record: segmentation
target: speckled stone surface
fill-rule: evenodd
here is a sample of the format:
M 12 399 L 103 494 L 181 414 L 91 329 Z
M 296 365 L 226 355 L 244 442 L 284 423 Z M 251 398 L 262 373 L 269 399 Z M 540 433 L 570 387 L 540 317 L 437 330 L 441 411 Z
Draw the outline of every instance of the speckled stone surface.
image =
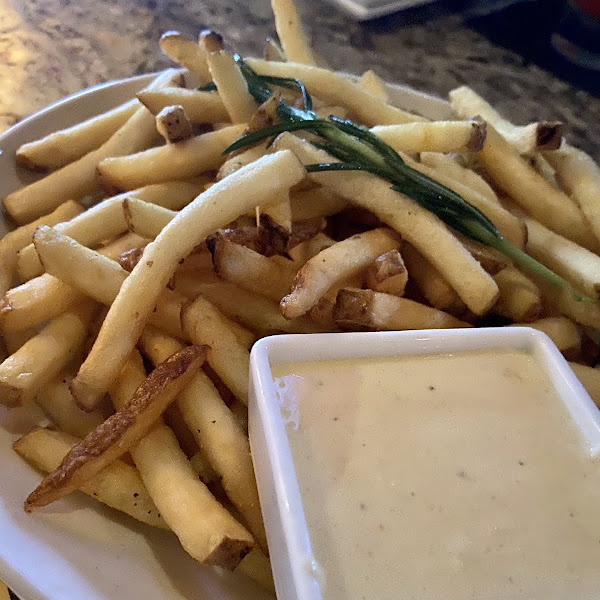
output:
M 103 81 L 157 69 L 168 64 L 158 51 L 157 41 L 162 31 L 175 28 L 194 37 L 200 28 L 209 27 L 222 32 L 231 46 L 243 54 L 261 54 L 265 37 L 275 33 L 268 0 L 103 0 L 0 0 L 0 128 L 5 128 L 22 117 L 65 95 Z M 385 22 L 362 24 L 353 21 L 331 5 L 319 0 L 299 0 L 299 6 L 308 32 L 319 55 L 332 67 L 356 73 L 372 68 L 387 80 L 406 84 L 443 97 L 452 88 L 462 84 L 471 85 L 510 119 L 521 124 L 534 119 L 560 119 L 569 124 L 569 140 L 600 159 L 600 99 L 559 80 L 532 64 L 526 64 L 520 56 L 494 45 L 481 35 L 464 26 L 460 18 L 443 12 L 417 23 L 395 18 Z

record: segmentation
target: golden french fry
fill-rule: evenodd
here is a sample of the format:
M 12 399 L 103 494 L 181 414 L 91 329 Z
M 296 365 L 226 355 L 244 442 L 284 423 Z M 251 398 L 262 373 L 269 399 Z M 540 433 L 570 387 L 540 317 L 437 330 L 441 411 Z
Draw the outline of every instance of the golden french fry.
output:
M 367 286 L 374 291 L 382 292 L 399 296 L 403 296 L 409 275 L 399 250 L 393 250 L 380 255 L 367 270 L 366 277 Z
M 299 271 L 290 293 L 281 300 L 281 306 L 282 314 L 287 318 L 299 317 L 312 308 L 327 291 L 339 282 L 367 268 L 379 255 L 399 247 L 399 238 L 390 230 L 380 228 L 350 237 L 326 249 L 308 261 Z
M 223 401 L 210 379 L 203 373 L 198 373 L 186 389 L 181 392 L 177 400 L 177 405 L 183 418 L 212 467 L 216 472 L 227 495 L 244 519 L 262 549 L 267 552 L 266 534 L 262 518 L 248 439 L 244 432 L 238 426 L 234 417 Z M 143 351 L 156 366 L 183 346 L 174 339 L 152 328 L 146 328 L 140 339 L 140 345 Z
M 103 422 L 104 418 L 100 411 L 86 412 L 80 409 L 75 403 L 69 389 L 70 375 L 63 372 L 40 388 L 36 395 L 36 402 L 58 428 L 68 434 L 82 438 Z M 53 470 L 58 464 L 48 467 L 48 471 Z
M 235 335 L 223 318 L 219 310 L 210 302 L 203 297 L 199 297 L 190 304 L 184 307 L 181 314 L 183 329 L 189 339 L 196 344 L 205 344 L 210 347 L 207 358 L 209 364 L 233 393 L 247 405 L 248 396 L 249 350 L 240 344 Z
M 476 314 L 484 314 L 496 301 L 498 293 L 497 285 L 438 218 L 409 198 L 390 189 L 388 183 L 372 175 L 364 173 L 330 173 L 310 173 L 309 178 L 329 188 L 337 194 L 346 198 L 353 203 L 368 209 L 400 234 L 402 238 L 409 242 L 439 270 L 469 308 Z M 318 150 L 290 134 L 282 134 L 275 142 L 276 147 L 292 149 L 303 163 L 314 163 L 329 162 L 333 160 L 326 152 Z
M 456 232 L 457 237 L 488 273 L 493 276 L 512 264 L 510 260 L 505 255 L 491 247 L 466 237 Z
M 99 162 L 108 157 L 120 156 L 139 151 L 150 146 L 157 137 L 154 118 L 145 107 L 141 106 L 103 145 L 73 162 L 37 181 L 19 189 L 5 197 L 3 201 L 5 209 L 16 222 L 25 223 L 53 210 L 67 199 L 77 200 L 97 190 L 96 168 Z M 173 69 L 159 75 L 150 86 L 152 89 L 160 87 L 172 80 L 176 73 Z
M 302 180 L 305 174 L 303 167 L 291 152 L 277 152 L 241 169 L 235 174 L 215 184 L 178 213 L 177 217 L 170 222 L 152 244 L 148 245 L 141 260 L 127 278 L 111 307 L 96 341 L 73 382 L 72 389 L 79 404 L 87 408 L 93 408 L 108 388 L 114 374 L 122 364 L 135 344 L 162 291 L 173 275 L 180 260 L 184 258 L 211 233 L 262 202 L 264 197 L 272 197 L 280 190 L 287 189 Z
M 252 117 L 257 108 L 257 104 L 249 91 L 244 77 L 232 54 L 223 49 L 222 38 L 213 32 L 202 32 L 200 39 L 200 45 L 206 51 L 207 61 L 211 76 L 232 123 L 247 123 Z
M 600 241 L 600 210 L 598 200 L 600 196 L 600 168 L 589 155 L 566 144 L 560 151 L 544 153 L 544 157 L 556 170 L 558 178 L 571 197 L 577 204 L 585 216 L 598 241 Z
M 209 82 L 211 78 L 206 59 L 206 54 L 196 41 L 189 40 L 179 32 L 173 31 L 169 31 L 162 34 L 159 43 L 160 47 L 164 54 L 174 61 L 187 69 L 197 77 L 202 85 Z
M 557 179 L 557 173 L 550 163 L 544 156 L 542 153 L 535 153 L 528 158 L 529 163 L 535 171 L 539 174 L 553 187 L 557 189 L 561 189 Z
M 489 123 L 521 154 L 527 154 L 539 150 L 551 150 L 559 148 L 561 144 L 563 128 L 562 123 L 556 122 L 545 122 L 535 123 L 522 127 L 514 125 L 504 118 L 487 102 L 469 87 L 463 86 L 450 91 L 449 96 L 453 111 L 459 118 L 470 118 L 477 115 Z
M 275 61 L 284 62 L 287 60 L 285 55 L 282 49 L 278 43 L 271 37 L 267 37 L 265 44 L 264 55 L 265 60 L 271 61 Z
M 266 144 L 259 144 L 232 156 L 223 163 L 219 169 L 216 179 L 220 180 L 240 169 L 242 167 L 253 162 L 262 156 L 267 153 Z
M 434 169 L 438 172 L 445 175 L 458 182 L 472 189 L 492 202 L 498 203 L 499 201 L 496 194 L 489 184 L 476 172 L 459 164 L 455 159 L 448 155 L 435 152 L 422 152 L 420 155 L 420 162 L 425 165 Z
M 225 280 L 240 286 L 247 290 L 267 297 L 278 302 L 289 292 L 297 271 L 291 262 L 276 261 L 271 257 L 266 257 L 246 247 L 230 242 L 225 239 L 216 238 L 211 248 L 215 269 L 218 275 Z
M 200 184 L 175 181 L 166 183 L 150 185 L 102 201 L 75 218 L 55 227 L 59 231 L 85 245 L 91 247 L 98 245 L 101 241 L 113 239 L 128 229 L 122 210 L 122 203 L 124 199 L 134 197 L 145 202 L 158 205 L 168 209 L 177 210 L 181 209 L 200 193 L 204 189 Z M 30 244 L 19 252 L 17 269 L 22 282 L 42 274 L 43 270 L 34 247 Z
M 69 312 L 57 317 L 36 335 L 30 339 L 13 354 L 0 363 L 0 403 L 9 406 L 17 406 L 31 401 L 38 390 L 60 372 L 69 362 L 84 342 L 95 307 L 94 303 L 86 302 Z
M 253 548 L 246 556 L 237 567 L 236 572 L 241 572 L 255 581 L 264 588 L 275 593 L 275 586 L 270 561 L 258 548 Z
M 287 60 L 307 65 L 315 65 L 316 63 L 310 45 L 303 31 L 301 23 L 295 4 L 293 0 L 271 0 L 271 7 L 273 12 L 277 34 L 283 49 L 284 55 Z
M 419 152 L 436 152 L 445 153 L 467 151 L 474 152 L 482 149 L 486 134 L 486 122 L 474 119 L 469 121 L 438 121 L 422 123 L 408 123 L 393 125 L 379 125 L 371 128 L 371 132 L 379 137 L 398 152 L 414 153 Z
M 104 159 L 97 164 L 98 175 L 104 187 L 113 190 L 131 190 L 144 185 L 169 181 L 175 179 L 187 179 L 201 174 L 206 171 L 218 168 L 224 160 L 222 153 L 224 149 L 242 134 L 244 126 L 236 125 L 194 137 L 181 143 L 165 145 L 128 155 Z
M 336 243 L 333 239 L 323 233 L 319 232 L 308 240 L 303 242 L 292 248 L 288 252 L 294 263 L 295 267 L 299 268 L 307 262 L 311 258 L 320 252 Z M 274 260 L 282 260 L 277 257 L 274 257 Z
M 349 289 L 340 289 L 334 310 L 334 320 L 340 325 L 346 328 L 365 328 L 375 330 L 397 330 L 454 328 L 471 327 L 468 323 L 459 320 L 451 315 L 411 300 L 369 290 Z
M 165 226 L 176 216 L 177 212 L 155 205 L 140 200 L 134 197 L 124 199 L 122 203 L 123 214 L 129 230 L 143 238 L 150 239 L 156 238 Z
M 180 447 L 174 434 L 159 418 L 154 426 L 130 451 L 147 489 L 165 521 L 176 534 L 185 550 L 200 563 L 217 565 L 233 570 L 253 545 L 252 537 L 222 506 L 199 479 Z M 137 351 L 131 354 L 111 390 L 111 397 L 115 406 L 119 411 L 125 408 L 137 394 L 144 381 L 145 373 L 141 357 Z M 187 350 L 179 350 L 175 356 Z
M 456 314 L 461 314 L 466 311 L 466 307 L 464 303 L 438 270 L 414 248 L 408 244 L 403 244 L 402 249 L 402 255 L 411 279 L 417 286 L 424 297 L 430 305 L 439 310 Z
M 548 229 L 533 219 L 526 218 L 525 222 L 528 230 L 527 251 L 534 258 L 570 282 L 577 288 L 593 298 L 597 298 L 600 291 L 600 257 L 596 254 L 561 236 Z
M 367 126 L 400 124 L 426 120 L 421 117 L 409 113 L 385 103 L 342 75 L 317 67 L 289 62 L 272 62 L 251 58 L 246 61 L 248 65 L 261 75 L 294 78 L 301 80 L 311 94 L 332 105 L 339 105 L 347 107 L 358 121 Z
M 264 226 L 265 218 L 270 227 L 275 228 L 284 236 L 289 236 L 292 231 L 292 217 L 289 191 L 286 190 L 279 195 L 277 199 L 272 202 L 265 205 L 261 211 L 261 222 Z
M 190 459 L 190 464 L 193 470 L 204 484 L 209 484 L 217 481 L 219 476 L 214 470 L 202 450 L 198 450 Z
M 487 171 L 497 185 L 534 218 L 547 227 L 589 249 L 598 249 L 598 243 L 580 211 L 568 197 L 548 184 L 546 180 L 530 167 L 512 146 L 497 133 L 493 127 L 489 126 L 483 150 L 477 154 Z
M 552 341 L 563 354 L 569 359 L 573 359 L 578 356 L 581 348 L 581 332 L 579 327 L 571 320 L 565 317 L 560 316 L 558 317 L 547 317 L 532 322 L 524 323 L 516 323 L 509 326 L 524 326 L 531 327 L 544 333 L 549 336 Z
M 130 449 L 145 436 L 182 389 L 186 386 L 203 363 L 206 353 L 206 347 L 198 346 L 188 346 L 161 364 L 142 382 L 129 402 L 89 434 L 70 451 L 58 467 L 48 475 L 28 497 L 25 503 L 26 511 L 49 504 L 77 489 Z
M 139 107 L 139 103 L 133 99 L 113 109 L 70 127 L 50 134 L 38 140 L 21 145 L 16 152 L 16 159 L 18 163 L 31 169 L 57 169 L 80 158 L 103 144 L 130 118 Z
M 500 295 L 496 305 L 492 308 L 493 312 L 517 322 L 535 321 L 540 315 L 542 308 L 542 300 L 540 291 L 531 280 L 514 267 L 509 266 L 493 276 L 500 290 Z
M 28 224 L 18 227 L 14 230 L 7 233 L 0 241 L 0 294 L 2 297 L 11 286 L 17 261 L 18 252 L 20 251 L 30 243 L 34 232 L 37 227 L 41 225 L 47 225 L 51 226 L 73 218 L 83 211 L 82 206 L 76 202 L 72 201 L 67 201 L 59 206 L 50 214 L 43 216 Z
M 366 70 L 358 81 L 358 84 L 366 91 L 372 94 L 384 102 L 389 103 L 389 95 L 385 86 L 385 84 L 377 74 L 372 70 Z
M 584 365 L 573 362 L 568 362 L 571 368 L 596 405 L 600 406 L 600 370 Z
M 131 516 L 139 521 L 158 528 L 168 529 L 135 468 L 117 459 L 79 488 L 83 492 L 94 499 Z M 13 445 L 14 450 L 31 465 L 45 473 L 50 472 L 57 468 L 70 450 L 81 441 L 76 437 L 66 433 L 42 428 L 37 428 L 16 441 Z
M 230 118 L 218 93 L 198 91 L 175 87 L 158 90 L 145 90 L 137 94 L 139 101 L 153 114 L 157 114 L 166 107 L 174 105 L 181 105 L 191 123 L 220 123 L 225 122 Z

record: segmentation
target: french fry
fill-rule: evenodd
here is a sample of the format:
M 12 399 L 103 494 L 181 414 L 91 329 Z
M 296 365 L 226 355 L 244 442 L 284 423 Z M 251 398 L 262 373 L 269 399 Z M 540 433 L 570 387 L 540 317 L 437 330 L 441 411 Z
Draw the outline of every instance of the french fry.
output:
M 60 430 L 66 433 L 80 438 L 84 437 L 103 422 L 104 418 L 100 411 L 86 412 L 80 409 L 75 403 L 69 389 L 70 375 L 63 372 L 40 388 L 36 395 L 36 402 L 52 422 L 57 425 Z M 58 464 L 48 467 L 48 471 L 53 470 Z
M 391 230 L 383 229 L 375 229 L 346 239 L 324 250 L 305 264 L 298 273 L 290 293 L 281 300 L 281 306 L 282 314 L 287 318 L 299 317 L 312 308 L 327 291 L 337 283 L 356 274 L 370 265 L 379 255 L 399 247 L 399 239 Z
M 509 266 L 493 276 L 500 290 L 500 295 L 496 304 L 491 311 L 514 321 L 523 323 L 536 320 L 540 316 L 542 308 L 542 300 L 540 291 L 531 280 L 514 267 Z
M 489 184 L 474 170 L 464 167 L 448 155 L 435 152 L 422 152 L 420 155 L 420 162 L 425 165 L 435 169 L 439 172 L 472 189 L 476 192 L 487 198 L 492 202 L 499 202 L 496 194 Z
M 404 157 L 405 162 L 414 169 L 428 176 L 462 196 L 468 202 L 483 213 L 498 229 L 501 234 L 517 247 L 523 248 L 526 240 L 526 229 L 521 220 L 503 207 L 497 199 L 491 200 L 487 197 L 480 194 L 471 188 L 461 183 L 441 172 L 414 161 L 408 157 Z
M 223 49 L 222 39 L 218 34 L 209 31 L 201 33 L 200 44 L 207 54 L 207 62 L 211 76 L 232 123 L 247 123 L 252 117 L 257 107 L 256 102 L 248 90 L 245 78 L 231 53 Z
M 235 335 L 216 307 L 203 297 L 199 297 L 190 304 L 184 307 L 181 314 L 183 329 L 189 339 L 196 344 L 205 344 L 210 347 L 207 357 L 207 361 L 235 396 L 247 404 L 248 396 L 249 350 L 240 344 Z
M 463 302 L 437 269 L 414 248 L 408 244 L 403 244 L 402 249 L 402 255 L 411 279 L 417 286 L 424 297 L 430 305 L 439 310 L 456 314 L 461 314 L 466 311 L 466 307 Z
M 198 346 L 188 346 L 167 360 L 154 370 L 141 384 L 137 389 L 131 400 L 89 434 L 69 452 L 58 467 L 48 475 L 28 497 L 25 503 L 25 508 L 27 512 L 55 501 L 77 489 L 130 449 L 144 437 L 179 393 L 188 383 L 201 366 L 206 354 L 206 347 Z
M 53 210 L 67 199 L 77 200 L 97 190 L 96 169 L 99 162 L 108 157 L 120 156 L 140 151 L 150 146 L 157 137 L 153 116 L 141 105 L 136 111 L 103 145 L 73 162 L 37 181 L 19 189 L 5 197 L 3 201 L 5 209 L 14 220 L 20 224 L 31 221 Z M 168 70 L 158 76 L 150 86 L 151 90 L 158 88 L 171 81 L 178 73 L 173 70 Z
M 289 190 L 286 190 L 280 194 L 278 198 L 272 202 L 267 204 L 262 208 L 261 215 L 261 223 L 264 225 L 266 219 L 270 227 L 276 228 L 284 237 L 289 237 L 292 231 L 292 217 Z
M 194 297 L 201 294 L 229 318 L 242 324 L 249 329 L 256 332 L 260 335 L 269 335 L 277 333 L 313 333 L 320 332 L 324 329 L 306 316 L 299 317 L 294 319 L 287 319 L 281 314 L 278 303 L 265 297 L 240 288 L 233 284 L 224 282 L 207 284 L 190 281 L 177 290 Z
M 193 134 L 192 125 L 186 113 L 181 105 L 173 105 L 163 108 L 156 116 L 156 124 L 157 130 L 165 140 L 166 143 L 177 143 L 191 138 Z
M 469 308 L 476 314 L 484 314 L 496 301 L 498 290 L 496 284 L 468 252 L 435 215 L 422 208 L 409 198 L 390 189 L 388 183 L 372 175 L 363 173 L 331 173 L 310 173 L 310 179 L 327 187 L 356 204 L 371 211 L 413 245 L 439 270 Z M 283 134 L 274 142 L 277 148 L 293 149 L 294 153 L 305 163 L 331 162 L 332 158 L 325 152 L 319 150 L 289 134 Z
M 2 332 L 3 350 L 3 361 L 10 355 L 13 354 L 30 339 L 35 336 L 39 332 L 34 328 L 29 329 L 16 332 Z
M 37 391 L 55 376 L 66 366 L 85 340 L 89 323 L 95 310 L 94 304 L 87 302 L 67 313 L 53 319 L 46 327 L 0 364 L 0 403 L 10 407 L 24 404 L 32 401 Z
M 247 290 L 267 297 L 278 302 L 288 293 L 294 280 L 297 270 L 290 261 L 284 262 L 276 261 L 241 245 L 235 244 L 224 239 L 216 238 L 211 249 L 215 268 L 218 275 L 225 280 L 240 286 Z
M 486 134 L 486 122 L 474 119 L 469 121 L 439 121 L 420 123 L 408 123 L 393 125 L 378 125 L 371 128 L 371 132 L 375 134 L 398 152 L 414 153 L 421 152 L 437 152 L 444 153 L 468 151 L 475 152 L 482 149 Z
M 318 233 L 310 239 L 291 248 L 288 253 L 294 262 L 295 267 L 299 268 L 303 265 L 311 258 L 320 252 L 336 243 L 335 240 L 323 233 Z M 276 256 L 273 260 L 277 260 Z
M 553 231 L 589 249 L 597 249 L 598 242 L 578 209 L 568 197 L 548 184 L 545 179 L 532 169 L 513 147 L 496 132 L 493 127 L 489 126 L 483 150 L 477 154 L 494 182 L 534 218 Z
M 209 484 L 217 481 L 219 477 L 210 464 L 202 450 L 198 450 L 190 459 L 190 465 L 203 483 Z
M 583 152 L 566 144 L 560 151 L 544 153 L 544 158 L 556 169 L 557 177 L 584 214 L 597 240 L 600 241 L 600 209 L 598 205 L 598 198 L 600 194 L 600 169 L 590 156 Z
M 250 58 L 245 62 L 259 74 L 278 77 L 296 78 L 302 81 L 310 93 L 331 105 L 339 105 L 347 107 L 358 121 L 367 126 L 400 124 L 426 120 L 421 117 L 403 111 L 384 102 L 341 75 L 318 67 L 289 62 L 271 62 L 259 59 Z
M 143 201 L 174 210 L 178 210 L 184 207 L 204 189 L 200 184 L 175 181 L 166 183 L 149 185 L 139 189 L 103 200 L 77 217 L 57 226 L 55 229 L 73 238 L 85 246 L 94 247 L 103 241 L 113 239 L 128 229 L 122 210 L 122 203 L 124 199 L 134 197 Z M 18 261 L 18 272 L 22 282 L 42 274 L 43 270 L 34 247 L 31 244 L 19 252 Z
M 144 185 L 169 181 L 175 179 L 188 179 L 201 174 L 206 171 L 218 168 L 224 160 L 222 151 L 243 133 L 243 126 L 236 125 L 197 136 L 180 143 L 161 146 L 132 154 L 101 160 L 97 166 L 97 172 L 103 186 L 111 190 L 132 190 Z
M 316 63 L 310 44 L 303 31 L 301 23 L 295 4 L 293 0 L 271 0 L 271 7 L 273 12 L 277 34 L 287 60 L 307 65 L 315 65 Z
M 600 406 L 600 370 L 588 366 L 573 362 L 568 362 L 571 368 L 596 405 Z
M 267 153 L 266 144 L 258 144 L 239 153 L 235 154 L 226 160 L 220 167 L 216 177 L 217 181 L 222 179 L 238 170 L 242 167 L 253 162 L 262 156 Z
M 557 189 L 561 189 L 557 179 L 557 174 L 555 170 L 542 153 L 536 153 L 528 157 L 529 162 L 532 167 L 539 174 L 553 187 Z
M 312 219 L 318 217 L 327 217 L 343 210 L 348 206 L 348 202 L 335 194 L 326 188 L 321 187 L 317 187 L 308 190 L 300 191 L 296 191 L 291 194 L 290 201 L 292 216 L 293 221 L 300 221 Z
M 372 290 L 399 296 L 403 296 L 406 285 L 408 281 L 408 272 L 401 255 L 398 250 L 392 250 L 377 257 L 373 264 L 368 269 L 366 275 L 367 286 Z
M 201 124 L 209 123 L 213 124 L 225 122 L 230 118 L 218 93 L 197 91 L 184 88 L 172 87 L 159 90 L 145 90 L 137 94 L 139 101 L 154 115 L 158 114 L 167 106 L 180 105 L 191 122 Z
M 561 146 L 563 127 L 561 122 L 547 122 L 535 123 L 522 127 L 516 126 L 505 119 L 488 103 L 471 89 L 465 86 L 450 91 L 449 96 L 453 111 L 459 118 L 470 118 L 477 115 L 489 123 L 521 154 L 527 154 L 539 150 L 554 150 Z
M 454 328 L 471 327 L 468 323 L 459 320 L 451 315 L 411 300 L 370 290 L 348 289 L 342 289 L 338 294 L 334 312 L 334 320 L 341 326 L 353 328 L 359 327 L 374 330 L 400 330 Z
M 510 260 L 503 254 L 495 249 L 460 234 L 456 233 L 457 236 L 463 244 L 488 273 L 493 276 L 501 271 L 505 268 L 511 265 Z
M 177 399 L 177 405 L 183 418 L 212 467 L 218 474 L 222 485 L 227 495 L 244 519 L 263 551 L 268 552 L 265 529 L 262 518 L 248 439 L 236 422 L 234 417 L 223 401 L 210 379 L 204 373 L 198 373 Z M 140 339 L 140 345 L 143 351 L 156 366 L 183 346 L 179 342 L 162 334 L 156 329 L 146 328 Z
M 130 451 L 149 493 L 167 524 L 176 534 L 185 550 L 198 561 L 204 564 L 214 564 L 230 569 L 234 569 L 253 544 L 251 536 L 216 500 L 204 484 L 200 481 L 179 445 L 173 433 L 159 418 L 156 424 Z M 138 352 L 134 352 L 129 358 L 111 390 L 111 397 L 118 411 L 123 410 L 138 393 L 145 376 L 142 360 Z M 175 356 L 187 350 L 182 349 Z M 190 382 L 196 377 L 192 375 Z
M 201 84 L 209 82 L 211 78 L 206 59 L 206 54 L 196 41 L 190 40 L 177 31 L 169 31 L 162 34 L 159 43 L 161 49 L 163 53 L 175 62 L 187 69 L 197 77 Z
M 573 360 L 580 354 L 582 338 L 580 328 L 571 320 L 565 317 L 560 316 L 558 317 L 547 317 L 532 322 L 524 323 L 515 323 L 509 326 L 524 326 L 531 327 L 544 333 L 549 336 L 552 341 L 568 360 Z
M 149 495 L 136 469 L 123 461 L 117 459 L 80 487 L 80 491 L 100 502 L 129 515 L 139 521 L 158 528 L 169 529 Z M 44 473 L 51 472 L 58 467 L 67 454 L 80 440 L 76 437 L 60 431 L 55 431 L 43 428 L 37 428 L 16 441 L 13 445 L 15 451 L 30 464 Z
M 28 224 L 17 228 L 7 233 L 0 241 L 0 294 L 2 297 L 11 286 L 17 261 L 18 252 L 30 243 L 34 232 L 37 227 L 41 225 L 55 225 L 64 221 L 71 219 L 81 213 L 83 209 L 81 205 L 73 201 L 67 201 L 59 206 L 50 214 L 43 216 Z
M 526 218 L 525 222 L 528 230 L 527 251 L 531 256 L 561 276 L 591 297 L 596 299 L 600 291 L 600 257 L 596 254 L 561 236 L 548 229 L 533 219 Z
M 155 239 L 166 225 L 176 216 L 177 212 L 130 197 L 123 200 L 122 207 L 125 220 L 130 231 L 146 239 Z
M 248 407 L 243 404 L 242 402 L 235 398 L 229 405 L 229 409 L 231 410 L 233 416 L 241 429 L 248 435 Z
M 192 457 L 199 452 L 199 448 L 192 433 L 186 424 L 176 403 L 170 405 L 163 415 L 164 423 L 170 428 L 177 439 L 179 445 L 190 461 Z
M 139 262 L 128 277 L 111 307 L 96 341 L 73 382 L 72 390 L 78 403 L 85 408 L 93 408 L 108 388 L 114 374 L 122 364 L 135 344 L 160 294 L 171 278 L 180 260 L 184 258 L 211 233 L 262 202 L 264 197 L 272 197 L 279 191 L 288 188 L 302 180 L 305 174 L 303 167 L 291 152 L 279 152 L 262 158 L 208 189 L 182 210 L 163 230 L 153 243 L 146 248 L 143 260 Z
M 34 170 L 50 170 L 59 168 L 78 159 L 102 145 L 130 118 L 139 107 L 139 103 L 133 99 L 113 109 L 70 127 L 50 134 L 38 140 L 24 144 L 17 149 L 16 156 L 17 163 Z
M 287 60 L 285 55 L 282 49 L 278 43 L 271 37 L 267 37 L 265 44 L 264 55 L 265 60 L 271 61 L 275 61 L 284 62 Z
M 384 83 L 378 75 L 372 70 L 366 70 L 358 81 L 358 84 L 366 91 L 372 94 L 384 102 L 389 103 L 389 96 Z

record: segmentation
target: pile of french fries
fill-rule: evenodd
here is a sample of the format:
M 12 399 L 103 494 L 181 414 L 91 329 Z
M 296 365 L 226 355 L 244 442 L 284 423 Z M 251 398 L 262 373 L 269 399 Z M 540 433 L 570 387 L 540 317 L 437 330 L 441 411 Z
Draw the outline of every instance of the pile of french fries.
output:
M 246 59 L 258 74 L 301 79 L 313 97 L 317 114 L 347 117 L 368 127 L 394 148 L 409 165 L 455 191 L 485 214 L 506 238 L 563 277 L 593 301 L 580 301 L 516 267 L 502 254 L 450 230 L 438 218 L 373 175 L 362 172 L 307 173 L 303 165 L 333 160 L 296 132 L 227 156 L 222 152 L 244 133 L 273 122 L 273 103 L 258 107 L 233 57 L 215 32 L 203 32 L 197 42 L 171 31 L 161 38 L 161 49 L 202 84 L 214 81 L 216 92 L 184 88 L 182 69 L 163 72 L 132 100 L 102 115 L 22 146 L 15 157 L 20 165 L 49 173 L 4 198 L 4 208 L 17 226 L 0 241 L 0 325 L 6 353 L 0 368 L 0 402 L 11 407 L 37 402 L 54 425 L 29 432 L 13 445 L 20 456 L 47 475 L 24 503 L 28 512 L 78 490 L 149 525 L 172 530 L 188 553 L 201 563 L 241 570 L 272 590 L 268 551 L 247 435 L 249 349 L 258 338 L 269 334 L 524 325 L 546 332 L 569 360 L 593 398 L 600 402 L 600 371 L 594 367 L 600 327 L 600 169 L 588 156 L 562 142 L 562 124 L 545 122 L 515 127 L 468 87 L 457 88 L 449 96 L 456 120 L 433 122 L 390 105 L 385 86 L 371 70 L 357 80 L 325 69 L 306 41 L 292 0 L 272 0 L 280 46 L 269 40 L 265 59 Z M 288 90 L 282 90 L 288 101 L 301 101 Z

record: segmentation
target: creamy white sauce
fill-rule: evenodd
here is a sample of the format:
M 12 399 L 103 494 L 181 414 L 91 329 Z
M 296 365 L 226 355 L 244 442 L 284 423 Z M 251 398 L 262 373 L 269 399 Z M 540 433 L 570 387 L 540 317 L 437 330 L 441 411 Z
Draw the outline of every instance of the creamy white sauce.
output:
M 289 421 L 288 433 L 315 558 L 324 571 L 323 596 L 326 600 L 483 599 L 574 600 L 600 598 L 600 466 L 591 460 L 582 439 L 542 369 L 530 355 L 509 349 L 450 355 L 295 363 L 273 367 L 275 382 Z

